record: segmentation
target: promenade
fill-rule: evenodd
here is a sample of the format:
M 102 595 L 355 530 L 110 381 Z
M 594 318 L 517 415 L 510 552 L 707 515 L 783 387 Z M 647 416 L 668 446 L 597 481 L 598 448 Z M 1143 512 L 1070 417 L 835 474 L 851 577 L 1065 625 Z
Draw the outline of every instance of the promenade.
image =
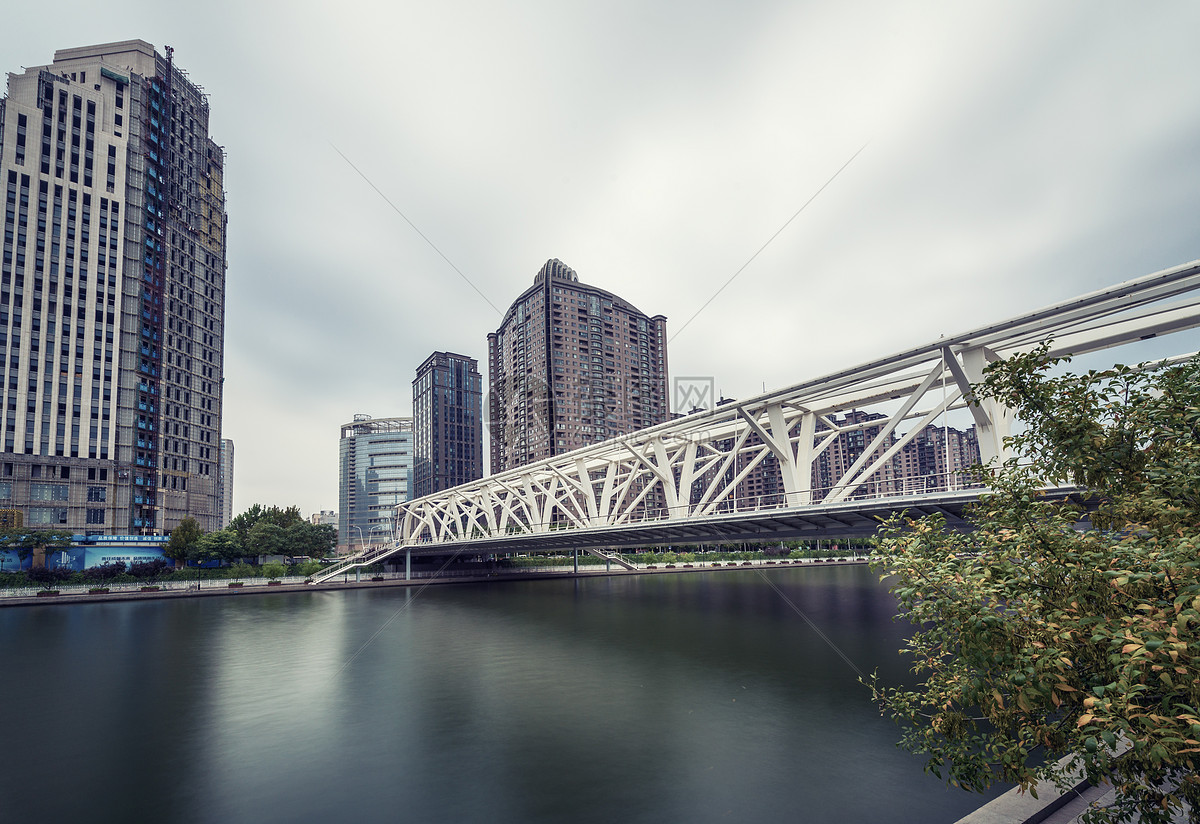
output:
M 667 565 L 639 565 L 636 570 L 606 569 L 601 566 L 581 566 L 577 573 L 571 564 L 533 569 L 507 570 L 486 573 L 453 571 L 417 572 L 411 580 L 405 580 L 403 573 L 387 573 L 362 576 L 358 581 L 351 572 L 344 580 L 333 580 L 318 584 L 309 584 L 300 576 L 283 577 L 273 584 L 262 578 L 252 578 L 239 581 L 217 580 L 175 580 L 161 584 L 133 583 L 110 585 L 107 592 L 89 592 L 95 585 L 75 585 L 59 588 L 56 595 L 38 594 L 45 591 L 35 587 L 0 590 L 0 607 L 148 600 L 193 597 L 231 597 L 305 591 L 332 591 L 371 588 L 404 587 L 549 579 L 660 574 L 679 574 L 754 569 L 765 570 L 799 566 L 866 564 L 866 558 L 759 560 Z

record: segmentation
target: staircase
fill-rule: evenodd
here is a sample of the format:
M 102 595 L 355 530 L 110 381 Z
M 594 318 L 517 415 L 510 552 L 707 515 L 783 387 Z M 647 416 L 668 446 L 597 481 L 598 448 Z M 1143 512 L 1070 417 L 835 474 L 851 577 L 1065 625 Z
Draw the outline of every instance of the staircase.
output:
M 636 565 L 617 553 L 612 551 L 608 551 L 587 547 L 582 548 L 590 554 L 616 564 L 627 570 L 636 570 Z
M 398 542 L 383 544 L 379 547 L 371 548 L 347 557 L 330 566 L 311 577 L 311 583 L 316 584 L 322 583 L 356 568 L 362 568 L 379 562 L 405 548 Z

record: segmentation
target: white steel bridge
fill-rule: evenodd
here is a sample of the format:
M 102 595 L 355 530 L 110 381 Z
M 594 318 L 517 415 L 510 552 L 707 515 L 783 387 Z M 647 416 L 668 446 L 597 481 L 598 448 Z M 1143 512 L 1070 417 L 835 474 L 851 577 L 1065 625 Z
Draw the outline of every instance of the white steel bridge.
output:
M 1011 412 L 993 401 L 973 402 L 971 390 L 988 364 L 1049 341 L 1052 356 L 1081 355 L 1200 327 L 1200 261 L 1195 261 L 840 372 L 685 417 L 408 502 L 395 512 L 396 539 L 368 549 L 324 570 L 314 581 L 324 580 L 396 555 L 480 554 L 579 549 L 625 564 L 615 550 L 641 546 L 864 535 L 875 532 L 880 518 L 903 509 L 915 514 L 941 512 L 951 524 L 961 524 L 962 509 L 982 491 L 950 449 L 948 427 L 938 431 L 946 439 L 938 471 L 915 478 L 895 471 L 896 462 L 910 444 L 949 413 L 970 414 L 983 463 L 1008 457 L 1004 443 L 1012 422 Z M 1181 359 L 1197 348 L 1195 335 L 1180 335 L 1172 351 Z

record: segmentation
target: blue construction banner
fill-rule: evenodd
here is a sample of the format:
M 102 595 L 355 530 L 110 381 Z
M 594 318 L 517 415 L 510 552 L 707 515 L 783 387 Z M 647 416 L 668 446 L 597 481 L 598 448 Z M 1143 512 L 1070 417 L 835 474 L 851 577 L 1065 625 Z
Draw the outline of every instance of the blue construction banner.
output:
M 77 535 L 74 543 L 71 547 L 47 549 L 45 553 L 45 566 L 51 569 L 62 568 L 78 571 L 96 566 L 118 562 L 128 565 L 135 562 L 143 562 L 163 559 L 162 550 L 167 538 L 154 536 L 88 536 L 82 539 Z M 0 571 L 11 572 L 31 569 L 33 561 L 33 550 L 1 549 L 0 554 Z
M 77 571 L 105 564 L 120 562 L 127 566 L 134 562 L 142 562 L 163 559 L 161 548 L 153 546 L 142 547 L 116 546 L 78 546 L 65 549 L 47 550 L 46 555 L 46 567 L 51 568 L 65 568 Z
M 84 561 L 86 550 L 81 547 L 71 547 L 63 549 L 46 549 L 45 554 L 45 564 L 48 569 L 63 568 L 77 571 L 84 569 Z
M 31 555 L 22 560 L 17 550 L 0 550 L 0 571 L 7 572 L 15 572 L 24 569 L 30 569 L 32 565 L 32 559 Z
M 133 547 L 129 546 L 84 547 L 84 567 L 76 567 L 80 569 L 116 562 L 122 562 L 128 565 L 134 562 L 144 562 L 165 559 L 160 546 Z

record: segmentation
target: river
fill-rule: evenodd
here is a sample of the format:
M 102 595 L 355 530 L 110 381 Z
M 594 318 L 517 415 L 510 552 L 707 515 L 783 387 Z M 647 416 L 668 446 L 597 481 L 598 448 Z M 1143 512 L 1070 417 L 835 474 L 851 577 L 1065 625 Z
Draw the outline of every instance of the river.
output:
M 893 622 L 894 601 L 867 567 L 830 565 L 765 571 L 747 570 L 338 591 L 0 609 L 0 678 L 6 763 L 0 774 L 0 821 L 177 822 L 647 822 L 953 822 L 983 802 L 922 773 L 922 759 L 897 749 L 898 728 L 880 716 L 852 666 L 895 683 L 908 678 L 900 649 L 908 625 Z

